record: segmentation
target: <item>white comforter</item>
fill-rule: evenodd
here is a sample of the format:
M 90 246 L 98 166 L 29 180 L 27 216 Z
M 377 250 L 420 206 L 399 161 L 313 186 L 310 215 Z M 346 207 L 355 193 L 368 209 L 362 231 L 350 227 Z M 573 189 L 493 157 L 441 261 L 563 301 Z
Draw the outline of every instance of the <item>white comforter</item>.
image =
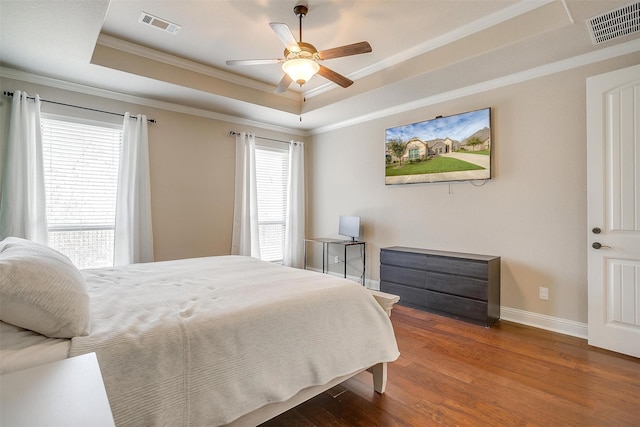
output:
M 394 361 L 399 355 L 391 324 L 387 316 L 366 289 L 353 282 L 327 275 L 275 265 L 246 257 L 224 256 L 134 265 L 111 269 L 84 270 L 91 297 L 92 323 L 90 336 L 72 338 L 70 356 L 96 351 L 115 420 L 118 426 L 162 425 L 173 426 L 208 426 L 225 424 L 268 403 L 284 401 L 306 387 L 323 384 L 336 377 L 352 373 L 380 362 Z

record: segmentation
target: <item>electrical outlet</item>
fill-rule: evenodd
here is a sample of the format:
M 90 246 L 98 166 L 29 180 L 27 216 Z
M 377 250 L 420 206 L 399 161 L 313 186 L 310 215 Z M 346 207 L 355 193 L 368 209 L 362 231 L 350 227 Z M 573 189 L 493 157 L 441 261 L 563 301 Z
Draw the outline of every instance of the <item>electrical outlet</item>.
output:
M 544 287 L 539 287 L 539 299 L 544 300 L 548 300 L 549 298 L 549 292 L 548 288 Z

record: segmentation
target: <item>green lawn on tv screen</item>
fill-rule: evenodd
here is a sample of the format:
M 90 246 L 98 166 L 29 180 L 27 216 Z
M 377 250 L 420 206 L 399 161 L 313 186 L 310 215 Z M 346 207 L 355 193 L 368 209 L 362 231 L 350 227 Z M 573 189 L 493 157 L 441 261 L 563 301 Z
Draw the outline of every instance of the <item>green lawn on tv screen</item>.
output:
M 388 165 L 386 168 L 386 176 L 414 175 L 462 171 L 485 169 L 480 166 L 460 160 L 446 157 L 437 157 L 432 159 L 416 162 L 405 163 L 401 165 L 397 164 Z

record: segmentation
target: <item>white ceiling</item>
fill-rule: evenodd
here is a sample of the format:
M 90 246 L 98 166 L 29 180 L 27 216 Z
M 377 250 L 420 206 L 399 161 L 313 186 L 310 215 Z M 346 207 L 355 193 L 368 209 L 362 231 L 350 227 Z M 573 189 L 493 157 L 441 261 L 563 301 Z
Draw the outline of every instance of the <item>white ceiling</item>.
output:
M 303 23 L 303 39 L 321 50 L 366 40 L 372 45 L 373 53 L 324 61 L 324 65 L 356 81 L 346 90 L 317 76 L 301 88 L 294 84 L 285 95 L 272 93 L 283 74 L 279 64 L 230 68 L 224 63 L 228 59 L 282 58 L 283 46 L 267 24 L 284 21 L 298 37 L 298 20 L 293 11 L 296 0 L 138 0 L 76 0 L 42 1 L 0 0 L 0 62 L 4 76 L 15 70 L 87 86 L 228 115 L 298 132 L 322 129 L 388 111 L 403 105 L 414 105 L 422 99 L 598 51 L 639 39 L 638 32 L 595 46 L 592 42 L 584 20 L 630 3 L 630 1 L 601 0 L 308 0 L 309 12 Z M 137 21 L 143 11 L 183 26 L 175 36 Z

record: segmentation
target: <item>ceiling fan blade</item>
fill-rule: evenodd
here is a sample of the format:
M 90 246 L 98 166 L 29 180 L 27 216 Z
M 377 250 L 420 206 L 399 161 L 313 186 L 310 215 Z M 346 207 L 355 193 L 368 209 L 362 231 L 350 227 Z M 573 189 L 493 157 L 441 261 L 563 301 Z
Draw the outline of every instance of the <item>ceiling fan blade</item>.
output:
M 353 84 L 353 81 L 342 75 L 320 64 L 320 68 L 318 74 L 335 83 L 339 85 L 344 88 L 346 88 Z
M 323 60 L 341 57 L 354 55 L 372 52 L 372 49 L 369 43 L 365 41 L 357 43 L 334 48 L 321 51 L 318 53 L 319 57 Z
M 253 60 L 226 60 L 226 64 L 230 66 L 243 65 L 255 65 L 276 64 L 284 61 L 281 59 L 255 59 Z
M 293 81 L 289 75 L 285 73 L 275 90 L 275 93 L 282 93 L 286 91 Z
M 291 52 L 301 52 L 297 41 L 287 25 L 288 24 L 282 23 L 273 22 L 269 24 L 277 36 L 287 49 Z

